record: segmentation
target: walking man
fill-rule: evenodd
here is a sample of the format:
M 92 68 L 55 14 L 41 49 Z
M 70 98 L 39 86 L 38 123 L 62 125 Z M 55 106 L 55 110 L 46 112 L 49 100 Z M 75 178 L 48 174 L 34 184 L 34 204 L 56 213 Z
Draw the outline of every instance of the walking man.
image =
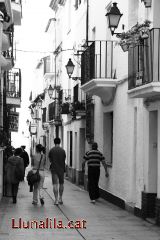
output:
M 52 176 L 53 190 L 55 198 L 55 202 L 54 203 L 55 205 L 62 204 L 63 204 L 62 197 L 64 189 L 64 180 L 65 164 L 66 154 L 64 149 L 60 147 L 61 140 L 59 139 L 61 138 L 55 138 L 54 141 L 55 146 L 49 150 L 49 156 L 48 154 L 50 162 L 51 163 L 50 168 Z
M 100 169 L 101 162 L 104 168 L 106 173 L 106 177 L 108 177 L 109 176 L 107 168 L 107 163 L 106 165 L 105 159 L 103 155 L 98 149 L 98 145 L 95 141 L 92 145 L 92 150 L 88 151 L 85 155 L 84 157 L 84 161 L 82 164 L 82 171 L 84 171 L 85 164 L 87 161 L 88 169 L 88 186 L 89 196 L 91 200 L 91 203 L 95 203 L 96 199 L 98 199 L 100 195 L 99 192 L 99 188 L 98 183 L 99 185 Z
M 20 157 L 23 159 L 24 163 L 24 178 L 25 176 L 25 170 L 26 168 L 29 164 L 29 156 L 27 152 L 25 150 L 26 146 L 23 145 L 21 146 L 22 152 Z

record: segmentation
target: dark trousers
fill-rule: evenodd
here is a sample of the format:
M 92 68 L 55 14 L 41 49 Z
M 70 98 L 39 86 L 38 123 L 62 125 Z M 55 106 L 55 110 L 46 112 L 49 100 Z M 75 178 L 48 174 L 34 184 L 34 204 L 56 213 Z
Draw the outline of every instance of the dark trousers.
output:
M 96 167 L 90 166 L 88 168 L 88 186 L 89 196 L 91 200 L 95 200 L 95 199 L 99 198 L 99 186 L 98 186 L 100 174 L 100 167 Z
M 17 196 L 18 191 L 19 183 L 15 184 L 13 184 L 11 185 L 12 191 L 12 197 L 14 198 L 18 197 Z

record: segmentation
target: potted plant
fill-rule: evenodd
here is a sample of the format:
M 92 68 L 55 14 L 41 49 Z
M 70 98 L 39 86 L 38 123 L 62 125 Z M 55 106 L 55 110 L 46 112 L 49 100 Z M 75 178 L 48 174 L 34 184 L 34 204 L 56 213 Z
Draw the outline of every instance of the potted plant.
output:
M 61 106 L 61 114 L 69 114 L 70 110 L 69 112 L 70 106 L 69 102 L 64 102 Z
M 84 101 L 80 102 L 81 101 L 77 101 L 73 103 L 72 108 L 73 106 L 73 111 L 75 111 L 75 114 L 78 116 L 84 116 L 85 114 L 85 102 Z
M 149 20 L 145 20 L 144 23 L 140 24 L 138 23 L 135 25 L 129 30 L 125 32 L 123 32 L 119 34 L 117 34 L 117 37 L 121 39 L 120 40 L 118 44 L 122 47 L 123 51 L 127 51 L 128 50 L 130 46 L 134 46 L 142 43 L 144 39 L 147 39 L 149 35 L 148 33 L 150 25 L 151 22 Z

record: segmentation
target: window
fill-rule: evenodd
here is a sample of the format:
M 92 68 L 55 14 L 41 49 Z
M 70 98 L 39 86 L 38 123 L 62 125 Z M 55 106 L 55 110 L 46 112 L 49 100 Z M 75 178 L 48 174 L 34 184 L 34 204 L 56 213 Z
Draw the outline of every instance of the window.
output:
M 70 160 L 69 158 L 70 163 L 69 164 L 71 168 L 72 166 L 72 131 L 70 131 L 70 145 L 69 149 L 70 153 L 69 156 L 70 154 Z
M 42 123 L 45 123 L 46 121 L 46 108 L 43 108 L 42 111 Z
M 44 74 L 47 73 L 51 72 L 50 71 L 50 56 L 46 56 L 48 57 L 44 57 L 43 61 L 44 59 Z
M 53 102 L 49 104 L 49 121 L 56 119 L 55 118 L 55 102 Z
M 79 84 L 77 84 L 74 88 L 73 92 L 74 90 L 74 102 L 78 102 L 79 98 L 78 100 L 78 94 Z
M 104 134 L 103 139 L 104 145 L 103 147 L 104 151 L 104 155 L 106 160 L 108 164 L 108 165 L 112 165 L 113 149 L 113 112 L 107 112 L 109 113 L 104 113 L 103 125 L 104 127 Z

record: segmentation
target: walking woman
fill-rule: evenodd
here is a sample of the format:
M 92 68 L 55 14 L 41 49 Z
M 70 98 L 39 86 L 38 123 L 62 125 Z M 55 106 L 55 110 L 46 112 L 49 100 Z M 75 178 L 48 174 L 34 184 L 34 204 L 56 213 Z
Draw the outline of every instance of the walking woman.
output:
M 6 179 L 8 184 L 11 184 L 11 189 L 12 193 L 13 203 L 16 204 L 17 200 L 17 196 L 19 184 L 19 182 L 23 180 L 24 166 L 23 160 L 20 156 L 22 152 L 21 148 L 16 148 L 14 152 L 14 155 L 8 158 L 5 169 L 6 173 Z
M 31 164 L 33 168 L 33 171 L 36 172 L 39 167 L 40 180 L 39 182 L 34 184 L 33 187 L 33 200 L 32 204 L 34 205 L 37 205 L 38 203 L 38 196 L 41 204 L 42 205 L 44 205 L 43 187 L 44 181 L 45 175 L 44 177 L 45 158 L 45 156 L 42 151 L 43 151 L 43 146 L 41 144 L 37 144 L 39 145 L 36 145 L 36 151 L 35 155 L 32 156 L 32 160 Z

